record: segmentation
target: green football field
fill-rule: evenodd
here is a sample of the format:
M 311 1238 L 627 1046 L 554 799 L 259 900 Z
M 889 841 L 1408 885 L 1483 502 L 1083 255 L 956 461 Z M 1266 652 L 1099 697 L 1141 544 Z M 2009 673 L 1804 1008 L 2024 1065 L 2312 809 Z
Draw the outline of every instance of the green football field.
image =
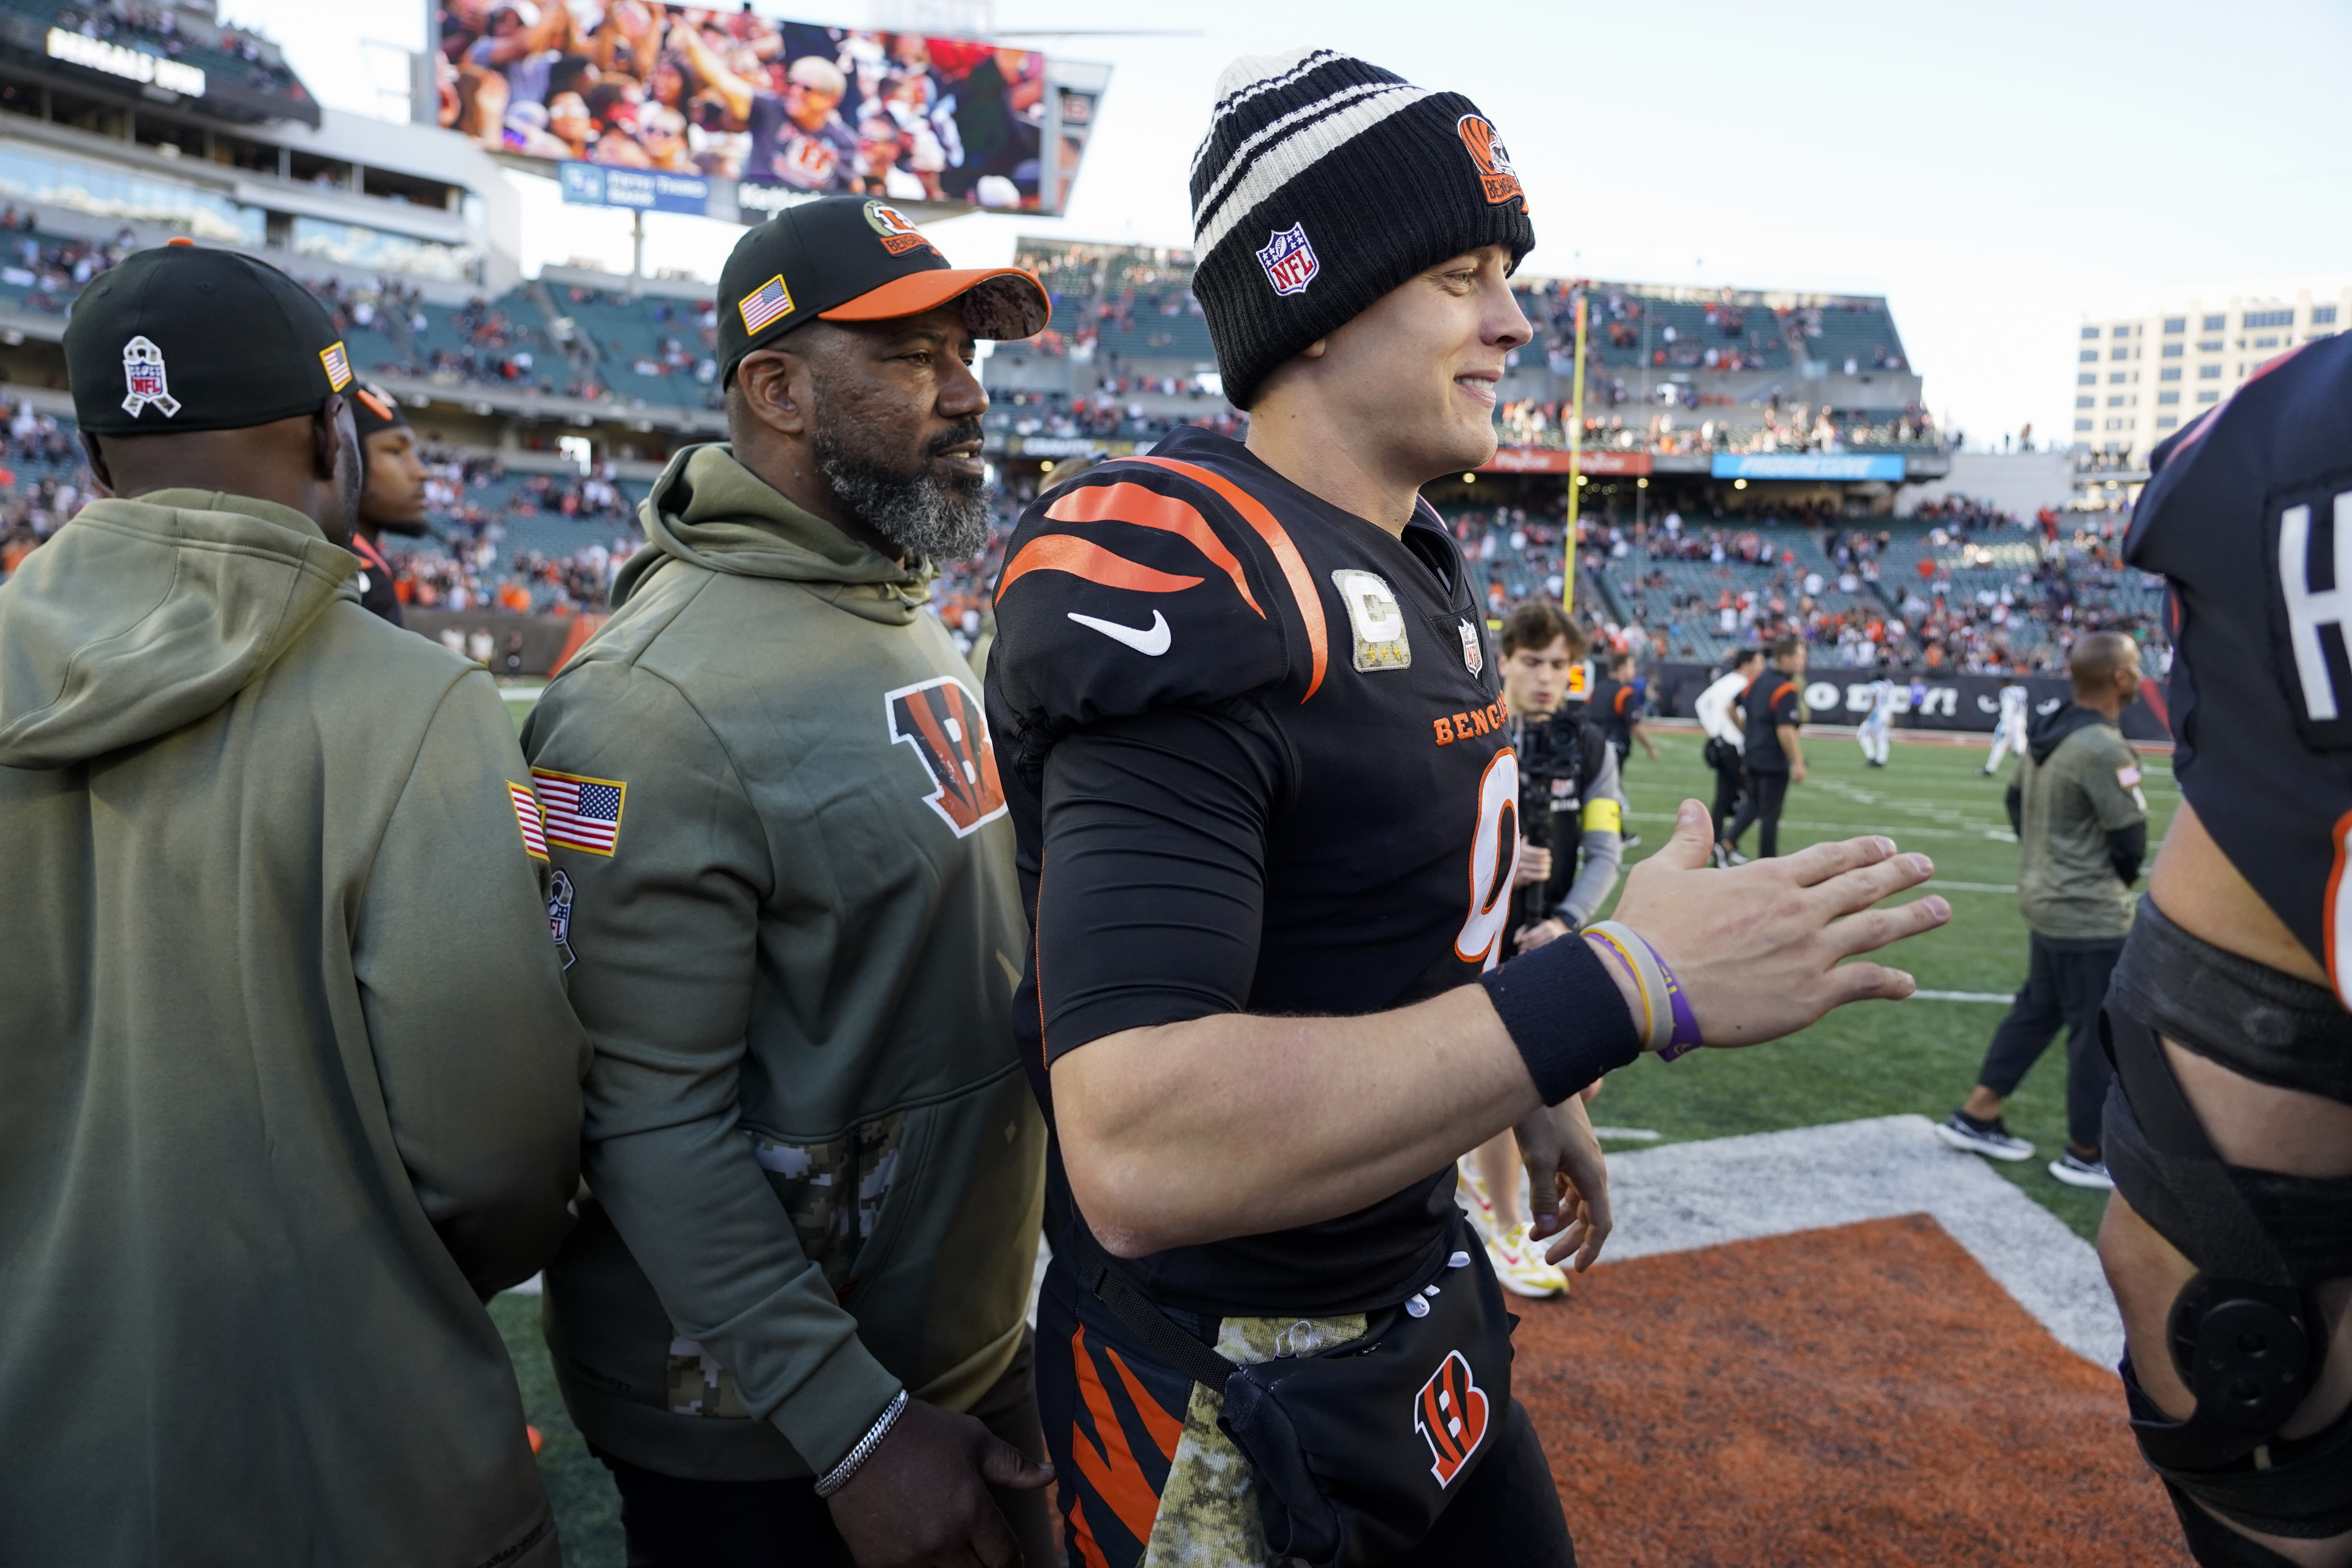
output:
M 1612 1077 L 1591 1110 L 1596 1125 L 1657 1135 L 1612 1143 L 1624 1149 L 1913 1111 L 1939 1121 L 1965 1094 L 2003 1006 L 1997 1001 L 1916 999 L 1852 1005 L 1794 1038 L 1746 1051 L 1706 1051 L 1667 1065 L 1649 1057 Z M 1890 950 L 1890 961 L 1914 972 L 1922 989 L 1990 998 L 2011 993 L 2024 977 L 2027 936 L 2013 897 L 2018 852 L 2000 803 L 2005 782 L 1979 777 L 1985 745 L 1896 744 L 1888 769 L 1866 769 L 1853 740 L 1826 733 L 1806 737 L 1810 780 L 1792 789 L 1780 833 L 1783 853 L 1817 841 L 1879 832 L 1931 857 L 1937 869 L 1929 888 L 1948 899 L 1955 914 L 1948 927 Z M 491 1307 L 515 1359 L 530 1417 L 548 1439 L 541 1461 L 571 1564 L 622 1568 L 616 1496 L 564 1415 L 538 1329 L 539 1298 L 508 1294 Z M 2063 1142 L 2063 1041 L 2055 1044 L 2008 1107 L 2010 1127 L 2037 1144 L 2042 1158 L 1992 1167 L 2085 1237 L 2093 1236 L 2105 1196 L 2061 1185 L 2043 1168 Z M 1664 842 L 1680 798 L 1711 799 L 1712 776 L 1702 763 L 1696 733 L 1655 733 L 1656 762 L 1636 750 L 1626 776 L 1633 830 L 1647 840 L 1628 858 L 1635 862 Z M 2146 759 L 2153 847 L 2179 800 L 2165 755 Z

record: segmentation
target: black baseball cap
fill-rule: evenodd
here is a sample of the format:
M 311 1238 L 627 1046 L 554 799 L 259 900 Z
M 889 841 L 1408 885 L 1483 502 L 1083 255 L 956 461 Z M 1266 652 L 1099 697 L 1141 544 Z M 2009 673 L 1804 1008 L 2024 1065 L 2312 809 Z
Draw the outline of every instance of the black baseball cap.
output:
M 844 195 L 791 205 L 741 237 L 722 269 L 719 284 L 718 339 L 722 385 L 728 384 L 740 360 L 812 320 L 877 321 L 916 315 L 961 299 L 967 326 L 981 339 L 1020 339 L 1043 331 L 1050 318 L 1050 301 L 1034 275 L 1018 268 L 957 269 L 898 209 L 879 199 Z
M 410 426 L 396 396 L 373 384 L 362 384 L 352 389 L 352 404 L 356 432 L 362 445 L 370 437 L 385 430 Z
M 165 246 L 135 252 L 91 283 L 79 297 L 62 339 L 78 422 L 85 431 L 113 436 L 242 428 L 315 412 L 330 395 L 349 389 L 353 380 L 344 345 L 325 307 L 289 276 L 247 256 L 174 240 Z

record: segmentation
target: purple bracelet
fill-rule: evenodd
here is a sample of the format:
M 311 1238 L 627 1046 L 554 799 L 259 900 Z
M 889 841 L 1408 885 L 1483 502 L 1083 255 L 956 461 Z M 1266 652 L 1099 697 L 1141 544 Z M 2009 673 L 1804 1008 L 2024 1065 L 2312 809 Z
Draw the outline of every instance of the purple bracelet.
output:
M 1594 923 L 1582 933 L 1590 940 L 1614 950 L 1625 964 L 1642 995 L 1647 1020 L 1645 1047 L 1654 1050 L 1661 1059 L 1670 1061 L 1705 1044 L 1693 1010 L 1676 977 L 1654 947 L 1636 931 L 1613 921 Z
M 1671 1005 L 1674 1028 L 1672 1038 L 1658 1053 L 1661 1060 L 1671 1061 L 1689 1051 L 1702 1047 L 1704 1043 L 1695 1015 L 1675 974 L 1654 947 L 1649 950 L 1663 976 Z

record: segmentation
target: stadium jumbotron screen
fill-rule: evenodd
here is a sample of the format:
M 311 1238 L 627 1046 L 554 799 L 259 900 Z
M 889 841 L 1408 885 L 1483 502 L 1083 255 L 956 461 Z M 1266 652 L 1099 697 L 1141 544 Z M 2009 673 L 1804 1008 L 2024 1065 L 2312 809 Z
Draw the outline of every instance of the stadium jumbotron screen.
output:
M 1042 210 L 1040 151 L 1048 117 L 1046 56 L 978 41 L 802 24 L 732 10 L 669 8 L 648 0 L 446 0 L 438 5 L 440 122 L 505 155 L 744 182 L 740 205 L 748 216 L 803 194 L 845 192 L 1034 212 Z

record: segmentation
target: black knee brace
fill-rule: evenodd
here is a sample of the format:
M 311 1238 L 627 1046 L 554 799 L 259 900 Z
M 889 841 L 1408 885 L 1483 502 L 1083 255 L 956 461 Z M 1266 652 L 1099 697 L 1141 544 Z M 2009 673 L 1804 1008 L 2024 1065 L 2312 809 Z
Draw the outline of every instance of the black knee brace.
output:
M 2154 991 L 2158 1013 L 2176 1012 L 2163 994 L 2200 987 L 2199 1007 L 2210 1016 L 2237 977 L 2199 965 L 2193 949 L 2219 952 L 2169 927 L 2164 963 L 2120 967 L 2099 1027 L 2117 1076 L 2105 1109 L 2104 1153 L 2125 1201 L 2201 1270 L 2179 1294 L 2167 1322 L 2173 1364 L 2198 1401 L 2187 1421 L 2169 1421 L 2141 1389 L 2127 1361 L 2123 1367 L 2135 1433 L 2145 1456 L 2170 1491 L 2193 1554 L 2209 1568 L 2271 1568 L 2285 1560 L 2206 1518 L 2198 1503 L 2249 1529 L 2287 1538 L 2321 1539 L 2352 1530 L 2352 1413 L 2311 1437 L 2282 1439 L 2277 1433 L 2315 1383 L 2326 1347 L 2325 1324 L 2308 1297 L 2311 1285 L 2352 1273 L 2352 1180 L 2293 1177 L 2226 1164 L 2184 1098 L 2156 1033 L 2138 1014 Z

